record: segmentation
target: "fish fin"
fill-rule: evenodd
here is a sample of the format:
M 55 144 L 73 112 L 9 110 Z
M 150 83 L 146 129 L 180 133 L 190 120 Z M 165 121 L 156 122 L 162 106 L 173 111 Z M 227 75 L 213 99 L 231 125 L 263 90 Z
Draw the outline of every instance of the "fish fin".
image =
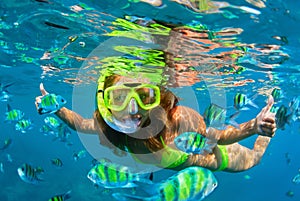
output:
M 258 94 L 257 92 L 256 94 L 255 94 L 251 97 L 249 98 L 248 103 L 250 105 L 256 108 L 260 108 L 257 106 L 258 105 L 254 103 L 254 100 L 257 98 Z
M 8 104 L 7 105 L 6 111 L 8 112 L 12 110 L 11 106 Z
M 130 201 L 139 200 L 150 201 L 152 200 L 151 197 L 144 197 L 127 194 L 119 193 L 113 193 L 112 195 L 116 200 L 121 201 Z
M 249 100 L 248 104 L 256 108 L 260 108 L 252 101 L 254 100 Z

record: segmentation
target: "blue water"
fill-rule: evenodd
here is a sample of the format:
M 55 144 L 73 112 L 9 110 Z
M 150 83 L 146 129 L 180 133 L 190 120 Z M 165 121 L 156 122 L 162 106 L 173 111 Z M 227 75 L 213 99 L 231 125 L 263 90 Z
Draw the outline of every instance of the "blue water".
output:
M 164 5 L 157 7 L 144 3 L 129 3 L 125 0 L 105 1 L 83 0 L 87 7 L 82 11 L 73 11 L 70 6 L 77 5 L 80 1 L 64 0 L 37 1 L 33 0 L 1 0 L 0 9 L 0 84 L 15 83 L 8 88 L 10 100 L 0 102 L 0 113 L 2 117 L 0 124 L 0 145 L 5 139 L 12 138 L 12 144 L 5 150 L 0 152 L 0 161 L 3 165 L 3 169 L 0 173 L 0 201 L 35 200 L 47 200 L 52 196 L 72 190 L 71 199 L 79 201 L 112 199 L 110 193 L 114 191 L 97 188 L 87 179 L 86 175 L 90 168 L 93 157 L 89 153 L 75 162 L 72 153 L 87 149 L 82 136 L 73 131 L 69 139 L 72 145 L 54 139 L 51 135 L 45 136 L 39 130 L 43 124 L 44 116 L 38 114 L 34 105 L 35 97 L 40 95 L 39 85 L 42 81 L 48 91 L 62 95 L 68 101 L 66 106 L 80 112 L 83 117 L 90 118 L 94 108 L 95 82 L 99 76 L 94 68 L 98 60 L 88 56 L 101 44 L 105 44 L 100 55 L 105 57 L 112 42 L 102 35 L 116 29 L 111 23 L 117 17 L 121 18 L 125 15 L 132 15 L 150 18 L 172 24 L 186 24 L 195 20 L 204 24 L 211 30 L 216 32 L 226 28 L 238 28 L 243 31 L 238 34 L 223 37 L 247 46 L 249 51 L 236 62 L 247 70 L 238 75 L 222 73 L 197 75 L 205 80 L 186 84 L 190 79 L 185 77 L 181 87 L 169 87 L 181 97 L 181 104 L 190 106 L 202 114 L 206 106 L 213 100 L 224 106 L 230 106 L 235 92 L 243 92 L 252 95 L 258 92 L 259 96 L 255 101 L 259 108 L 264 107 L 267 96 L 273 87 L 280 87 L 284 93 L 284 98 L 280 104 L 287 106 L 290 100 L 299 94 L 300 77 L 299 66 L 300 61 L 299 56 L 300 31 L 298 27 L 300 22 L 299 3 L 291 0 L 255 1 L 251 4 L 244 1 L 226 1 L 231 5 L 249 7 L 261 12 L 258 14 L 244 11 L 232 6 L 208 13 L 194 11 L 177 3 L 164 1 Z M 299 173 L 300 164 L 299 155 L 300 129 L 299 120 L 286 126 L 285 130 L 278 130 L 259 165 L 249 170 L 238 173 L 215 172 L 219 183 L 217 189 L 204 200 L 210 201 L 225 200 L 237 201 L 268 200 L 279 201 L 300 199 L 300 185 L 292 182 L 293 177 Z M 15 130 L 15 123 L 4 122 L 7 103 L 13 108 L 23 110 L 26 119 L 32 119 L 33 128 L 24 133 Z M 40 166 L 46 171 L 42 176 L 44 181 L 37 185 L 33 185 L 23 182 L 17 174 L 17 168 L 24 163 L 28 163 L 34 166 Z M 256 116 L 260 110 L 254 108 L 244 112 L 236 119 L 240 124 Z M 154 173 L 154 180 L 159 181 L 174 172 L 162 170 Z M 63 168 L 55 168 L 49 160 L 59 157 L 63 162 Z M 224 46 L 207 53 L 208 55 L 221 53 L 233 48 Z M 240 143 L 252 149 L 255 138 L 249 138 Z M 48 50 L 53 53 L 51 59 L 41 59 Z M 69 36 L 79 36 L 76 41 L 69 44 Z M 63 26 L 61 27 L 49 26 L 44 23 L 49 22 Z M 135 44 L 136 38 L 125 42 Z M 254 2 L 259 2 L 265 6 L 258 7 Z M 73 93 L 82 88 L 90 90 Z M 123 37 L 111 37 L 117 41 Z M 248 80 L 245 85 L 236 85 Z M 12 161 L 8 161 L 7 155 L 11 156 Z

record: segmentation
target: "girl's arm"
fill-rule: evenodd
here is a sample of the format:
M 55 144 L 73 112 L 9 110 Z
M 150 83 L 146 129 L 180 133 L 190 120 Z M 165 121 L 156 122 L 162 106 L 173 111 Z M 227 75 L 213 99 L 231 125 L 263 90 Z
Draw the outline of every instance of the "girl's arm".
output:
M 239 141 L 251 136 L 255 134 L 258 134 L 264 136 L 273 137 L 276 131 L 275 114 L 270 112 L 270 110 L 274 102 L 272 96 L 270 96 L 268 101 L 267 106 L 265 106 L 257 116 L 256 118 L 249 121 L 245 123 L 240 124 L 240 128 L 239 129 L 231 126 L 228 126 L 228 128 L 224 130 L 218 130 L 213 128 L 209 128 L 207 132 L 207 137 L 215 139 L 218 141 L 218 144 L 231 144 Z
M 97 134 L 97 126 L 94 120 L 95 119 L 85 119 L 80 115 L 75 112 L 64 107 L 62 107 L 57 111 L 55 112 L 56 116 L 57 116 L 72 129 L 83 133 L 92 134 Z M 49 93 L 44 89 L 44 87 L 42 83 L 40 85 L 40 89 L 42 96 L 40 96 L 36 97 L 36 102 L 35 102 L 37 109 L 38 107 L 38 103 L 41 102 L 41 98 Z
M 91 134 L 97 134 L 96 123 L 95 125 L 94 119 L 85 119 L 80 115 L 77 113 L 64 107 L 54 113 L 71 128 L 74 130 L 84 133 Z

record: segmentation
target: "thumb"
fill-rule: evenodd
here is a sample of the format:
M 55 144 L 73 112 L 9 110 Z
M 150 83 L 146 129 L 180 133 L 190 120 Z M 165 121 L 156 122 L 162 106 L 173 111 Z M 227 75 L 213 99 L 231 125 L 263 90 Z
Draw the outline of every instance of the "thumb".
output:
M 272 107 L 274 103 L 274 99 L 272 95 L 270 95 L 268 99 L 267 106 L 266 107 L 266 111 L 270 111 L 270 110 Z
M 43 96 L 48 94 L 48 93 L 44 88 L 44 87 L 43 83 L 40 83 L 40 89 L 41 93 Z

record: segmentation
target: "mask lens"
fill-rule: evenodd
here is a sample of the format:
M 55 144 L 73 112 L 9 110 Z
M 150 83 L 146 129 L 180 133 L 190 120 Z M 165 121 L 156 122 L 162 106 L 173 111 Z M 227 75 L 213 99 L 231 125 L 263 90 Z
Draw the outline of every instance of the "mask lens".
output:
M 138 95 L 141 101 L 145 106 L 150 105 L 154 103 L 155 103 L 157 94 L 155 94 L 155 90 L 151 88 L 147 87 L 142 87 L 144 88 L 136 88 L 135 91 Z
M 130 92 L 130 89 L 124 88 L 116 88 L 112 90 L 109 90 L 107 93 L 107 97 L 109 105 L 113 107 L 121 107 L 124 103 L 126 99 L 126 98 Z

